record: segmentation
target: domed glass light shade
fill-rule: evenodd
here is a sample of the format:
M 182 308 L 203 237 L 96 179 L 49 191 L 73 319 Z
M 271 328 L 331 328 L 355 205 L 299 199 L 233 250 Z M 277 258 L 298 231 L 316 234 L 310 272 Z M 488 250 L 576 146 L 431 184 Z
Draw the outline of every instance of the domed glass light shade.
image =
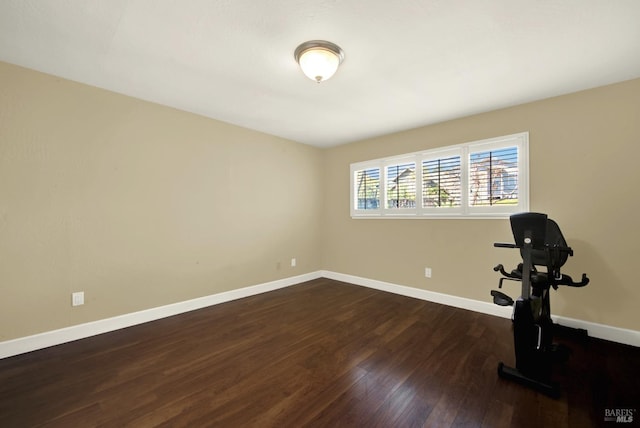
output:
M 304 74 L 311 79 L 319 83 L 328 79 L 334 75 L 344 58 L 344 53 L 340 47 L 330 42 L 319 40 L 314 40 L 303 43 L 296 48 L 294 55 Z

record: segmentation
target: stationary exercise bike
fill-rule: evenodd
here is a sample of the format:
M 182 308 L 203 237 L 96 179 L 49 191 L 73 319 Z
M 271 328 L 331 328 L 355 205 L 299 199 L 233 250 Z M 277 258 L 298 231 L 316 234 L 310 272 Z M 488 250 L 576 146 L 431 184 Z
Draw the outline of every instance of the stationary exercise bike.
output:
M 511 215 L 510 221 L 515 244 L 494 243 L 495 247 L 520 249 L 522 260 L 518 267 L 510 272 L 506 272 L 502 264 L 497 265 L 493 270 L 502 274 L 498 284 L 501 289 L 505 280 L 521 282 L 521 295 L 516 301 L 500 291 L 492 290 L 493 302 L 501 306 L 514 306 L 512 318 L 516 364 L 515 368 L 507 366 L 501 361 L 498 366 L 499 377 L 512 380 L 557 398 L 560 394 L 559 386 L 551 380 L 552 363 L 567 360 L 570 350 L 564 346 L 552 344 L 553 332 L 556 327 L 551 319 L 549 292 L 551 287 L 557 290 L 558 286 L 584 287 L 589 283 L 589 278 L 584 273 L 580 282 L 574 282 L 569 275 L 562 274 L 560 270 L 567 260 L 569 256 L 573 256 L 573 251 L 567 244 L 556 222 L 548 218 L 547 214 L 535 213 L 522 213 Z M 537 267 L 545 267 L 547 271 L 539 271 Z M 581 331 L 586 337 L 586 330 Z

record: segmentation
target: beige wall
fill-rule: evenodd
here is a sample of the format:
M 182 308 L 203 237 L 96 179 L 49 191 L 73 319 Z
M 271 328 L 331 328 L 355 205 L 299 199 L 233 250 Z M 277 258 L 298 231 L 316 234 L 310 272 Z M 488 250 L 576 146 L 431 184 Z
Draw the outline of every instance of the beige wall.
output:
M 320 266 L 319 241 L 322 154 L 318 149 L 13 66 L 0 62 L 0 341 L 136 311 L 318 270 Z M 87 303 L 80 307 L 70 307 L 71 291 L 85 291 Z M 291 269 L 289 259 L 296 256 L 298 266 Z
M 516 265 L 517 251 L 493 248 L 493 242 L 508 242 L 512 240 L 508 220 L 451 220 L 431 219 L 409 220 L 374 219 L 351 219 L 349 213 L 349 163 L 526 131 L 530 132 L 530 210 L 547 213 L 558 222 L 576 255 L 567 262 L 565 272 L 579 278 L 582 272 L 587 272 L 593 281 L 584 289 L 562 288 L 552 296 L 552 311 L 558 315 L 640 331 L 640 288 L 636 274 L 636 263 L 640 263 L 640 188 L 640 79 L 412 130 L 333 148 L 325 152 L 324 225 L 322 240 L 323 269 L 489 302 L 489 290 L 497 286 L 498 275 L 491 270 L 497 263 Z M 433 278 L 423 278 L 426 266 L 433 268 Z M 518 286 L 507 285 L 507 291 L 517 297 Z
M 567 274 L 589 273 L 593 282 L 585 289 L 562 289 L 553 295 L 552 306 L 556 314 L 640 331 L 640 290 L 634 278 L 634 264 L 639 261 L 637 217 L 640 173 L 635 163 L 640 153 L 640 79 L 324 150 L 311 147 L 2 63 L 0 65 L 0 341 L 6 340 L 323 269 L 489 302 L 489 290 L 496 287 L 498 277 L 491 269 L 496 263 L 516 263 L 516 253 L 491 247 L 494 241 L 510 241 L 509 220 L 352 220 L 349 215 L 349 163 L 525 131 L 530 131 L 531 209 L 547 213 L 558 221 L 577 255 L 567 263 Z M 85 290 L 87 305 L 71 308 L 70 292 Z M 423 278 L 426 265 L 433 269 L 432 279 Z M 298 268 L 289 267 L 289 258 L 297 257 Z

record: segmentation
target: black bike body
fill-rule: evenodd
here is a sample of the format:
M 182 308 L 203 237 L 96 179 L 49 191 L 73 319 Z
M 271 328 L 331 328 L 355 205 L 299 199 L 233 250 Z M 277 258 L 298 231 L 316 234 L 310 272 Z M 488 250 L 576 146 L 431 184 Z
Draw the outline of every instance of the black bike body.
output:
M 550 288 L 556 289 L 561 286 L 584 287 L 590 282 L 585 273 L 580 281 L 575 283 L 569 275 L 561 274 L 561 268 L 574 251 L 568 246 L 557 224 L 545 214 L 537 213 L 521 213 L 510 216 L 510 221 L 515 243 L 511 244 L 495 243 L 495 247 L 519 249 L 523 260 L 517 268 L 509 272 L 505 271 L 503 265 L 498 265 L 494 269 L 502 274 L 498 285 L 501 289 L 505 280 L 521 282 L 521 295 L 516 301 L 500 291 L 492 290 L 491 294 L 495 304 L 514 307 L 512 318 L 516 367 L 510 367 L 501 362 L 498 367 L 500 377 L 516 381 L 551 396 L 557 397 L 560 393 L 558 386 L 551 380 L 552 367 L 554 362 L 565 360 L 569 353 L 568 349 L 553 344 L 554 323 L 551 318 L 550 305 Z

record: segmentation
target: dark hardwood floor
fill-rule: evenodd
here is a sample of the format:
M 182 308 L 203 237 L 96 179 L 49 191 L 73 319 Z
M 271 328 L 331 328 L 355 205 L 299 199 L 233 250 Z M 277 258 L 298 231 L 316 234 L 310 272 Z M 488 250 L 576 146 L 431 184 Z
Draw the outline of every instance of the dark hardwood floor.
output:
M 513 365 L 512 335 L 508 320 L 329 280 L 321 279 L 51 348 L 0 360 L 0 427 L 58 426 L 63 427 L 120 426 L 325 427 L 351 426 L 366 427 L 470 426 L 495 427 L 572 427 L 617 426 L 616 422 L 605 422 L 605 409 L 639 409 L 640 349 L 594 339 L 581 343 L 564 342 L 574 348 L 571 360 L 559 369 L 557 379 L 564 389 L 558 401 L 499 378 L 495 370 L 500 359 Z

